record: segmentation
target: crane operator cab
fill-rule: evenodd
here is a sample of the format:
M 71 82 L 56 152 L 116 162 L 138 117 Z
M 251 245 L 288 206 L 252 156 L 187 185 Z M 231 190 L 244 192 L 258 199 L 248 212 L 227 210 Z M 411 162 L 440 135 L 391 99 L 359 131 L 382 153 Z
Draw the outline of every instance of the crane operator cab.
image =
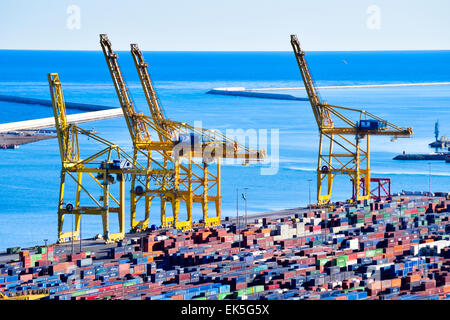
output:
M 377 130 L 382 129 L 386 127 L 386 123 L 378 120 L 374 120 L 371 119 L 367 120 L 361 120 L 355 124 L 360 130 Z

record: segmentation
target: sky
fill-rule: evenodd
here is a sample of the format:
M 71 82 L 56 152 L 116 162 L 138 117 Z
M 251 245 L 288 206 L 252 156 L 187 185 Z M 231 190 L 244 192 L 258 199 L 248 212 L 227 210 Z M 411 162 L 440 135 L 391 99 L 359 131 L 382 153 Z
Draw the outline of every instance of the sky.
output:
M 99 50 L 99 33 L 107 33 L 117 50 L 129 50 L 129 43 L 138 43 L 142 50 L 155 51 L 290 51 L 289 34 L 297 34 L 303 45 L 311 51 L 396 50 L 450 50 L 450 1 L 442 0 L 249 0 L 90 0 L 0 0 L 0 49 L 95 50 Z

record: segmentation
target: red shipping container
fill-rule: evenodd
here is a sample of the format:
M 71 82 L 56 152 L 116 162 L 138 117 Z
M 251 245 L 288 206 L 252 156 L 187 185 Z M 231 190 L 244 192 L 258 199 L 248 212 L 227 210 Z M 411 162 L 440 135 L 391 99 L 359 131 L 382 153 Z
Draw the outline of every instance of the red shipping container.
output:
M 31 274 L 21 274 L 23 275 L 19 275 L 19 278 L 20 280 L 25 282 L 33 279 L 33 275 Z
M 130 273 L 130 264 L 128 263 L 122 263 L 124 264 L 119 264 L 119 276 L 121 277 L 125 276 L 125 275 Z

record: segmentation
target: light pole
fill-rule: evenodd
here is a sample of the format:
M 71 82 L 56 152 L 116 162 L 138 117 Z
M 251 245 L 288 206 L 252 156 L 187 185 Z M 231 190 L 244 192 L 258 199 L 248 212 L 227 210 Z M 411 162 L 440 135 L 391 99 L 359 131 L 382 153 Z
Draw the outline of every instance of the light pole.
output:
M 72 249 L 72 256 L 74 253 L 74 215 L 72 215 L 72 235 L 71 239 Z
M 82 251 L 82 236 L 81 232 L 82 228 L 82 220 L 80 215 L 80 225 L 79 232 L 80 248 L 80 254 Z
M 239 194 L 238 188 L 236 188 L 236 232 L 238 236 L 239 250 L 240 253 L 241 249 L 241 238 L 240 231 L 238 234 L 239 222 L 239 198 L 238 194 Z
M 244 192 L 242 194 L 242 198 L 244 199 L 245 209 L 245 215 L 244 222 L 246 228 L 247 226 L 247 195 L 246 190 L 247 192 L 248 188 L 244 188 Z
M 44 239 L 45 244 L 45 248 L 46 248 L 45 252 L 47 255 L 47 261 L 48 259 L 48 252 L 47 243 L 48 239 Z
M 431 197 L 431 162 L 428 163 L 429 167 L 429 194 Z
M 308 207 L 310 211 L 311 208 L 311 185 L 312 179 L 308 179 L 309 185 L 309 200 Z

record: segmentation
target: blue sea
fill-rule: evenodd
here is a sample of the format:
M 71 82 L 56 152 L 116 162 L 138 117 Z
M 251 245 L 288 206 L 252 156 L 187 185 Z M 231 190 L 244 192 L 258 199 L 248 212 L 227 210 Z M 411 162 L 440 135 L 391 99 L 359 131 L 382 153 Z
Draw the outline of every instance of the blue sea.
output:
M 279 170 L 275 175 L 261 175 L 261 170 L 268 164 L 236 165 L 225 165 L 222 170 L 223 215 L 236 215 L 236 188 L 247 188 L 248 213 L 264 212 L 308 205 L 310 178 L 312 198 L 315 199 L 315 171 L 318 147 L 318 133 L 309 102 L 236 97 L 205 94 L 209 89 L 220 87 L 272 88 L 303 86 L 294 55 L 290 52 L 144 52 L 145 57 L 150 66 L 150 71 L 164 110 L 169 118 L 189 123 L 201 120 L 204 127 L 224 131 L 228 129 L 279 129 L 279 144 L 268 147 L 269 153 L 279 147 Z M 450 165 L 442 161 L 424 162 L 391 160 L 394 156 L 404 151 L 408 153 L 432 152 L 427 146 L 434 138 L 434 122 L 440 120 L 441 135 L 450 135 L 448 125 L 450 118 L 450 86 L 335 89 L 320 90 L 321 97 L 331 104 L 365 109 L 400 126 L 412 126 L 414 131 L 414 137 L 393 142 L 387 137 L 373 137 L 371 147 L 371 164 L 373 176 L 392 178 L 392 192 L 407 190 L 428 191 L 430 179 L 432 191 L 450 191 Z M 52 139 L 21 146 L 16 150 L 0 150 L 0 250 L 13 246 L 28 246 L 56 241 L 60 159 L 57 140 Z M 62 82 L 66 101 L 120 107 L 102 53 L 77 51 L 22 51 L 2 50 L 0 54 L 0 94 L 32 98 L 50 99 L 47 78 L 48 72 L 58 72 Z M 312 74 L 318 86 L 331 86 L 405 83 L 450 82 L 450 51 L 410 51 L 406 52 L 309 52 L 307 57 Z M 0 123 L 25 120 L 53 116 L 51 107 L 0 102 Z M 81 124 L 82 128 L 97 130 L 100 135 L 120 145 L 127 151 L 132 150 L 127 128 L 123 118 Z M 148 109 L 131 56 L 128 52 L 119 52 L 119 60 L 137 110 L 147 113 Z M 343 200 L 351 197 L 351 186 L 346 176 L 336 180 L 332 200 Z M 83 217 L 82 228 L 83 237 L 89 237 L 101 232 L 101 217 Z M 152 223 L 159 224 L 159 204 L 155 206 L 150 218 Z M 93 150 L 90 141 L 81 140 L 81 150 Z M 281 92 L 305 98 L 305 91 L 300 90 L 291 92 Z M 67 216 L 65 231 L 71 230 L 72 217 Z M 111 230 L 117 230 L 116 218 L 111 214 Z M 197 208 L 194 215 L 195 220 L 201 219 L 201 210 Z M 242 213 L 245 204 L 240 200 L 239 205 Z M 129 224 L 129 214 L 127 205 L 127 227 Z M 82 112 L 69 109 L 69 113 Z

